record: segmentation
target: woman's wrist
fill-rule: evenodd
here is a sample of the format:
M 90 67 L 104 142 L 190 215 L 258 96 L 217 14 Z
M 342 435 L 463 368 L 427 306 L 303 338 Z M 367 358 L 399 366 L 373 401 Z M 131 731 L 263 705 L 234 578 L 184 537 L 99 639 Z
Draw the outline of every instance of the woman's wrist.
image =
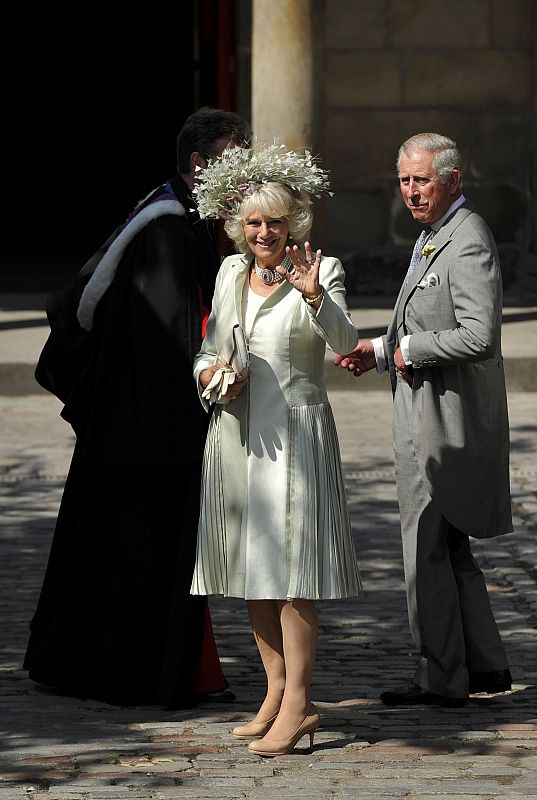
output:
M 302 293 L 302 297 L 307 304 L 318 308 L 323 298 L 325 290 L 323 286 L 319 285 L 317 292 L 313 293 Z

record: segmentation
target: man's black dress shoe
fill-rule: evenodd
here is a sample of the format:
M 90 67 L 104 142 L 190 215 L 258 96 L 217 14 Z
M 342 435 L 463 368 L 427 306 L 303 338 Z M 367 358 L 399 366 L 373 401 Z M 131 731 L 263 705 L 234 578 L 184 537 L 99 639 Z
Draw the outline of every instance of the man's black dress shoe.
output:
M 463 707 L 466 703 L 467 697 L 451 697 L 439 695 L 426 691 L 416 684 L 412 682 L 406 685 L 393 690 L 388 690 L 382 693 L 379 698 L 384 704 L 389 706 L 402 705 L 439 705 L 445 707 Z
M 492 694 L 510 691 L 512 687 L 512 677 L 509 669 L 475 673 L 470 674 L 469 679 L 469 691 L 471 694 L 476 693 L 485 693 Z
M 228 688 L 223 688 L 223 689 L 205 693 L 196 695 L 196 699 L 198 703 L 230 703 L 235 701 L 236 695 Z

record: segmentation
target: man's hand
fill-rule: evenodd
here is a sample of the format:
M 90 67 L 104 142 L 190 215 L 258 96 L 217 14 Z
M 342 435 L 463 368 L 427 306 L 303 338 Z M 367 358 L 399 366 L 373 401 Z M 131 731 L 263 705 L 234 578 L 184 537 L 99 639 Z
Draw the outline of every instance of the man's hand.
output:
M 360 340 L 354 350 L 345 355 L 335 355 L 334 364 L 350 371 L 357 377 L 370 370 L 376 367 L 376 359 L 373 344 L 371 340 Z
M 394 364 L 396 372 L 400 374 L 408 385 L 412 386 L 413 376 L 413 369 L 411 365 L 407 365 L 404 360 L 400 347 L 398 347 L 394 354 Z

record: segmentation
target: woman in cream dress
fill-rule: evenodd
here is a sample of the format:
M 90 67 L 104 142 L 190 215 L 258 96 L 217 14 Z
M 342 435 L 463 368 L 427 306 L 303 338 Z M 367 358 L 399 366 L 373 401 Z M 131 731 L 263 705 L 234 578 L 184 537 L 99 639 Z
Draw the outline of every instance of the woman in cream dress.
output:
M 310 685 L 315 659 L 317 631 L 315 600 L 356 596 L 360 583 L 348 517 L 337 435 L 323 377 L 326 344 L 336 352 L 350 352 L 359 340 L 345 304 L 344 273 L 340 261 L 312 251 L 306 239 L 313 221 L 308 195 L 278 182 L 266 182 L 246 195 L 225 228 L 242 254 L 225 258 L 218 275 L 206 336 L 195 362 L 195 375 L 201 395 L 222 365 L 218 358 L 235 323 L 243 326 L 248 342 L 250 369 L 247 379 L 237 378 L 215 405 L 206 442 L 197 553 L 192 593 L 245 598 L 255 638 L 267 676 L 267 694 L 254 720 L 231 731 L 236 737 L 252 739 L 249 750 L 264 756 L 291 752 L 299 739 L 309 732 L 311 744 L 320 718 L 310 699 Z

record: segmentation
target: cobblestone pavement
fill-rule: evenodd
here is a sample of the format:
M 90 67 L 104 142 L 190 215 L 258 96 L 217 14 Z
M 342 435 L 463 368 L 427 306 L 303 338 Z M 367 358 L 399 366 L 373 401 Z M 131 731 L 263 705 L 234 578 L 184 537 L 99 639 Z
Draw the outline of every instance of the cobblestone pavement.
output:
M 484 568 L 496 617 L 504 638 L 515 683 L 512 692 L 495 696 L 474 696 L 464 709 L 441 709 L 433 707 L 385 708 L 377 699 L 380 691 L 409 677 L 416 659 L 407 624 L 390 434 L 391 399 L 388 391 L 358 391 L 334 391 L 331 396 L 341 441 L 351 515 L 365 589 L 357 600 L 320 603 L 320 646 L 312 693 L 323 719 L 312 750 L 266 760 L 249 754 L 244 743 L 229 736 L 229 727 L 250 717 L 263 693 L 263 677 L 242 600 L 211 600 L 213 622 L 226 674 L 237 695 L 236 703 L 174 712 L 157 707 L 117 708 L 102 703 L 57 696 L 37 688 L 21 669 L 28 628 L 42 580 L 56 514 L 73 443 L 69 427 L 59 417 L 60 403 L 45 393 L 16 397 L 0 396 L 0 489 L 2 496 L 0 546 L 0 800 L 36 797 L 51 800 L 97 799 L 260 798 L 418 798 L 422 800 L 537 797 L 537 551 L 535 539 L 537 531 L 537 395 L 530 391 L 509 395 L 512 435 L 512 482 L 516 533 L 487 543 L 476 542 L 473 549 Z

